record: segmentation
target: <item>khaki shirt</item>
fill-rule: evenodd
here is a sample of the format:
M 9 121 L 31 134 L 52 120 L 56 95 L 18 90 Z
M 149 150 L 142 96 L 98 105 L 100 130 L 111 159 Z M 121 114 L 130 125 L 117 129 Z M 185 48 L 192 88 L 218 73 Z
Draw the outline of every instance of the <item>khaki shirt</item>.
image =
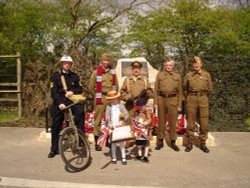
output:
M 188 93 L 188 91 L 199 92 L 207 92 L 208 94 L 211 93 L 212 89 L 212 84 L 211 77 L 209 73 L 203 70 L 201 70 L 201 73 L 198 73 L 194 71 L 192 72 L 187 73 L 187 75 L 185 76 L 183 88 L 184 88 L 184 94 L 187 95 Z
M 140 75 L 140 76 L 137 77 L 133 76 L 125 79 L 123 83 L 122 87 L 120 91 L 121 97 L 122 100 L 127 101 L 128 98 L 134 98 L 138 96 L 139 96 L 143 89 L 146 89 L 147 91 L 147 95 L 149 98 L 153 98 L 154 94 L 154 93 L 147 78 L 144 77 Z
M 182 82 L 181 77 L 178 73 L 172 72 L 162 71 L 157 74 L 157 75 L 155 83 L 155 104 L 157 104 L 158 98 L 159 97 L 158 93 L 159 91 L 163 92 L 167 94 L 177 94 L 178 101 L 177 102 L 178 107 L 181 107 L 181 105 L 183 97 Z
M 110 71 L 105 73 L 102 76 L 102 93 L 106 93 L 113 90 L 112 87 L 112 75 Z M 95 96 L 96 92 L 96 80 L 97 70 L 94 70 L 92 74 L 90 79 L 88 88 L 89 92 L 93 95 L 91 96 Z M 119 87 L 118 85 L 118 81 L 116 76 L 116 90 L 117 92 Z

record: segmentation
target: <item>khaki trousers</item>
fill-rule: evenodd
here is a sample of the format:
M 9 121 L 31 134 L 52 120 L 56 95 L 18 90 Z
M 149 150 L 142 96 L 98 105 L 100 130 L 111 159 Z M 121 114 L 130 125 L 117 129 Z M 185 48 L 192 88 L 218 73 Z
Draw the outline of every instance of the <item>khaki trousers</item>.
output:
M 166 138 L 165 137 L 166 123 L 166 115 L 168 115 L 168 122 L 170 129 L 170 139 L 172 140 L 176 140 L 177 136 L 176 130 L 177 114 L 178 114 L 177 97 L 166 98 L 159 96 L 158 99 L 158 109 L 159 125 L 157 133 L 157 140 Z
M 107 105 L 108 105 L 108 101 L 105 99 L 105 95 L 102 99 L 102 104 L 95 104 L 95 109 L 94 124 L 94 136 L 98 136 L 100 132 L 101 126 L 101 121 Z
M 208 128 L 209 108 L 208 99 L 207 95 L 200 96 L 196 96 L 188 95 L 187 98 L 187 124 L 188 122 L 187 131 L 187 136 L 189 140 L 189 142 L 193 142 L 194 136 L 195 126 L 195 122 L 201 123 L 200 124 L 200 133 L 199 137 L 201 141 L 202 145 L 203 144 L 205 143 L 208 136 Z

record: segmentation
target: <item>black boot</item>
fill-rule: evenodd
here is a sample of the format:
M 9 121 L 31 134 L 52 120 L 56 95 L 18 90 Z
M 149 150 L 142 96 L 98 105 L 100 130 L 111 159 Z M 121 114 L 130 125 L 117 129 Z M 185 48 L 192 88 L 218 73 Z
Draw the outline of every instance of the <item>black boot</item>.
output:
M 187 147 L 185 148 L 185 152 L 190 152 L 191 151 L 193 147 L 192 143 L 188 143 Z
M 98 136 L 93 137 L 95 138 L 95 150 L 97 151 L 101 151 L 102 150 L 100 146 L 97 144 Z
M 205 144 L 201 144 L 200 148 L 203 152 L 208 153 L 209 153 L 209 149 L 207 148 Z
M 53 158 L 58 154 L 60 153 L 58 151 L 54 152 L 55 151 L 50 151 L 49 155 L 48 153 L 48 158 Z
M 180 151 L 179 147 L 176 145 L 175 140 L 171 140 L 171 146 L 170 146 L 173 150 L 178 152 L 179 151 Z
M 163 148 L 164 144 L 163 146 L 163 139 L 159 139 L 159 140 L 156 147 L 155 146 L 155 150 L 161 150 L 159 149 Z
M 136 158 L 138 160 L 140 160 L 142 157 L 143 156 L 137 155 Z
M 149 161 L 148 157 L 144 156 L 143 158 L 143 162 L 148 163 Z
M 109 137 L 108 135 L 107 140 L 105 146 L 109 148 L 110 150 L 111 148 L 111 143 L 109 141 Z

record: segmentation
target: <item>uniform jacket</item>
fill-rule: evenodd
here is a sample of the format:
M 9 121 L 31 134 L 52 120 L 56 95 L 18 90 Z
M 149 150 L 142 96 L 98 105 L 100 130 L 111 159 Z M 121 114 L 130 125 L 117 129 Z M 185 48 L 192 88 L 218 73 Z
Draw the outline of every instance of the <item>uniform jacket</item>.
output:
M 67 105 L 71 103 L 71 101 L 65 97 L 65 93 L 66 93 L 63 88 L 63 86 L 61 81 L 61 77 L 62 73 L 64 75 L 67 86 L 68 91 L 72 91 L 75 94 L 81 94 L 82 92 L 82 88 L 80 85 L 79 81 L 79 76 L 75 73 L 71 71 L 70 70 L 67 74 L 63 73 L 60 69 L 60 71 L 54 73 L 51 78 L 51 94 L 54 104 L 57 106 L 62 103 Z
M 103 77 L 102 80 L 102 92 L 104 93 L 108 93 L 106 92 L 112 91 L 112 75 L 110 71 L 109 72 L 105 72 L 102 76 Z M 88 87 L 88 89 L 92 96 L 95 96 L 96 92 L 96 82 L 97 70 L 96 70 L 92 73 Z M 118 83 L 117 76 L 116 79 L 116 84 L 117 92 L 119 87 Z
M 144 77 L 140 75 L 140 76 L 136 78 L 136 77 L 133 76 L 125 79 L 123 83 L 122 87 L 120 91 L 121 95 L 121 99 L 125 101 L 127 101 L 128 98 L 134 98 L 140 95 L 141 91 L 144 89 L 148 90 L 147 91 L 147 95 L 149 98 L 153 98 L 154 94 L 153 90 L 152 89 L 148 80 Z M 129 87 L 128 85 L 129 83 Z
M 185 77 L 183 86 L 184 90 L 184 94 L 187 95 L 188 93 L 188 91 L 199 92 L 207 92 L 208 94 L 211 93 L 212 89 L 212 83 L 210 74 L 206 71 L 205 70 L 201 70 L 201 73 L 198 73 L 194 71 L 187 73 L 187 75 Z
M 157 104 L 159 95 L 158 96 L 158 92 L 162 92 L 166 94 L 176 94 L 177 96 L 177 106 L 181 107 L 181 105 L 183 97 L 183 93 L 181 76 L 177 73 L 173 72 L 168 72 L 164 70 L 165 71 L 160 71 L 157 75 L 155 83 L 155 104 Z

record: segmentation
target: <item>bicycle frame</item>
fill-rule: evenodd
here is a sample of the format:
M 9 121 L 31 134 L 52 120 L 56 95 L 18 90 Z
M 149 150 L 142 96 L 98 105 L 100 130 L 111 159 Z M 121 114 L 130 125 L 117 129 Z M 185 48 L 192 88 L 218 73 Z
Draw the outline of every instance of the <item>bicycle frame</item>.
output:
M 65 111 L 65 120 L 63 120 L 67 122 L 67 119 L 69 123 L 67 127 L 60 131 L 59 135 L 61 136 L 67 129 L 72 129 L 75 135 L 76 136 L 74 136 L 76 140 L 77 148 L 79 148 L 79 138 L 78 134 L 77 127 L 74 122 L 74 117 L 72 111 L 70 107 L 76 104 L 77 103 L 73 103 L 73 104 L 67 106 L 64 110 L 67 110 L 68 112 Z
M 77 127 L 74 121 L 74 118 L 71 107 L 80 102 L 76 102 L 67 106 L 63 111 L 65 114 L 64 121 L 66 122 L 67 126 L 60 131 L 59 146 L 60 155 L 67 168 L 68 168 L 74 171 L 78 172 L 83 170 L 89 166 L 91 161 L 91 157 L 90 148 L 87 140 L 86 139 L 84 132 L 77 128 Z

